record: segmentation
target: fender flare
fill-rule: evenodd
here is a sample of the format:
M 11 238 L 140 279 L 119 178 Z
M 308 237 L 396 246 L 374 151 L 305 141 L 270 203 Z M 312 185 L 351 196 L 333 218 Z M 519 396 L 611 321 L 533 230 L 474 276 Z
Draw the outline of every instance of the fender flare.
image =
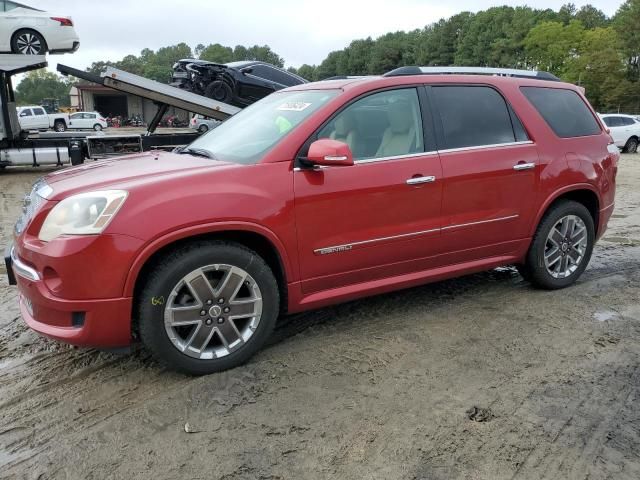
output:
M 598 200 L 599 207 L 602 205 L 602 200 L 596 188 L 591 183 L 582 183 L 578 184 L 574 184 L 567 186 L 565 186 L 555 191 L 550 195 L 546 199 L 538 210 L 530 232 L 530 236 L 533 236 L 543 216 L 551 204 L 564 194 L 574 191 L 584 190 L 588 190 L 595 194 Z
M 233 231 L 240 231 L 257 234 L 269 241 L 276 251 L 288 282 L 294 280 L 296 276 L 285 248 L 280 239 L 270 230 L 260 225 L 247 222 L 217 222 L 197 225 L 183 228 L 166 233 L 146 244 L 137 254 L 129 270 L 125 283 L 123 293 L 125 297 L 132 297 L 141 270 L 148 260 L 160 249 L 172 243 L 200 235 L 212 234 Z

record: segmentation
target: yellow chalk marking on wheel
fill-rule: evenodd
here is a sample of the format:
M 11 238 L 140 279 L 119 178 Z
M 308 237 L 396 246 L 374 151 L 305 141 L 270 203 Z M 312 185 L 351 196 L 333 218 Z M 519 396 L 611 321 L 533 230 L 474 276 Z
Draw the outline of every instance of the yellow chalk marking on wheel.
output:
M 152 297 L 151 302 L 151 304 L 155 306 L 159 305 L 163 305 L 165 301 L 164 296 L 159 296 L 161 297 Z

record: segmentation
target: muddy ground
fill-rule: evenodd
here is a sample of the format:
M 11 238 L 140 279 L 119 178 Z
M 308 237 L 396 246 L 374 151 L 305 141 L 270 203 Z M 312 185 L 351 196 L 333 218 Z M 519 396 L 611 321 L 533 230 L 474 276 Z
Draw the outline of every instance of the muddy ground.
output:
M 621 161 L 616 212 L 603 241 L 597 246 L 590 267 L 575 286 L 555 293 L 534 290 L 509 268 L 380 296 L 283 320 L 270 346 L 244 367 L 207 377 L 190 378 L 163 370 L 142 351 L 123 356 L 73 348 L 40 338 L 25 327 L 18 314 L 15 288 L 9 287 L 0 266 L 0 478 L 172 479 L 507 479 L 516 478 L 639 479 L 640 471 L 640 155 L 625 155 Z M 23 194 L 42 171 L 9 169 L 0 174 L 0 245 L 7 245 Z

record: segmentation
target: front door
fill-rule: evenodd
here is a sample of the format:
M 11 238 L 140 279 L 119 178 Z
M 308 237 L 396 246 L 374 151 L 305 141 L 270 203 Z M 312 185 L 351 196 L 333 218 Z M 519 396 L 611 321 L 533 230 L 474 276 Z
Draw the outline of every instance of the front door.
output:
M 439 157 L 434 151 L 434 140 L 431 128 L 423 129 L 423 118 L 418 91 L 413 87 L 371 94 L 351 104 L 335 116 L 321 129 L 316 138 L 330 138 L 347 143 L 354 154 L 355 166 L 331 167 L 317 170 L 301 169 L 294 172 L 295 202 L 299 257 L 303 292 L 308 293 L 402 274 L 428 268 L 430 259 L 440 251 L 442 174 Z
M 443 171 L 443 216 L 442 241 L 450 254 L 442 258 L 444 263 L 457 263 L 491 256 L 506 255 L 515 249 L 519 240 L 525 239 L 529 234 L 539 174 L 537 145 L 530 141 L 524 128 L 513 110 L 498 91 L 488 86 L 474 86 L 442 85 L 429 88 L 440 119 L 438 127 L 438 142 Z

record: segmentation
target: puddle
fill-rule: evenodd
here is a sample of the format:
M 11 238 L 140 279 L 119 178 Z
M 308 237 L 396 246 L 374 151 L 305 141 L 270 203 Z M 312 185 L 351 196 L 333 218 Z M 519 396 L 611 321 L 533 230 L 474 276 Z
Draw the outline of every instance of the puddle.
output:
M 603 311 L 599 311 L 595 312 L 593 316 L 595 320 L 602 322 L 605 322 L 611 320 L 618 319 L 619 315 L 618 313 L 610 310 L 601 310 Z

